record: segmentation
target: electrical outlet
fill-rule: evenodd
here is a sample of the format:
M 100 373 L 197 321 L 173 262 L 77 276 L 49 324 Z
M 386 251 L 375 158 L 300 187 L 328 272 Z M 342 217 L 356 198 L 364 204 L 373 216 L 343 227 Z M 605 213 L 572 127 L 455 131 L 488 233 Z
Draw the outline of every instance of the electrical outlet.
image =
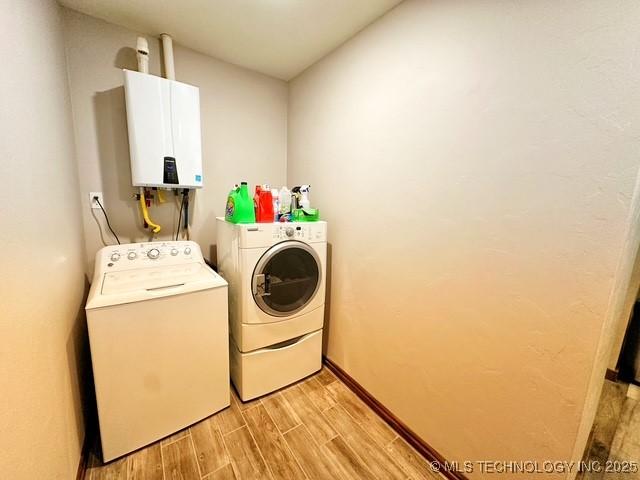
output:
M 92 209 L 100 209 L 100 205 L 98 203 L 95 199 L 97 197 L 100 203 L 104 207 L 103 193 L 101 192 L 90 192 L 89 197 L 90 195 L 90 204 Z

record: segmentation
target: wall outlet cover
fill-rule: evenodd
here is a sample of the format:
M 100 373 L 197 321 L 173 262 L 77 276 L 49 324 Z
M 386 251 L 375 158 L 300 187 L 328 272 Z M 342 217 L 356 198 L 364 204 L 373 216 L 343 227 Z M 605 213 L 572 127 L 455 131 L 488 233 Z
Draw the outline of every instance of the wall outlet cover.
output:
M 90 204 L 92 209 L 100 209 L 100 206 L 96 200 L 95 202 L 95 197 L 98 197 L 99 201 L 102 205 L 104 207 L 103 193 L 101 192 L 90 192 L 89 196 L 90 198 Z

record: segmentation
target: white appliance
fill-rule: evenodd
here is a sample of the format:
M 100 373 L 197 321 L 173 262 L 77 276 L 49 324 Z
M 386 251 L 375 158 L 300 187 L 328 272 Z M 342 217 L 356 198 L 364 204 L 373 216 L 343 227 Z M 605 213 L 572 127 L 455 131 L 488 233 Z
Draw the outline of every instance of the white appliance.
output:
M 229 282 L 230 352 L 231 378 L 241 397 L 245 401 L 268 393 L 310 375 L 321 368 L 322 336 L 324 316 L 327 222 L 233 224 L 217 218 L 217 255 L 220 274 Z
M 87 318 L 103 455 L 106 462 L 167 436 L 230 405 L 229 375 L 227 282 L 205 264 L 199 246 L 191 241 L 169 241 L 109 246 L 101 249 L 96 256 L 96 268 L 86 306 Z
M 190 85 L 148 74 L 128 70 L 124 70 L 124 82 L 131 163 L 131 170 L 133 187 L 198 188 L 202 187 L 202 166 L 199 89 Z

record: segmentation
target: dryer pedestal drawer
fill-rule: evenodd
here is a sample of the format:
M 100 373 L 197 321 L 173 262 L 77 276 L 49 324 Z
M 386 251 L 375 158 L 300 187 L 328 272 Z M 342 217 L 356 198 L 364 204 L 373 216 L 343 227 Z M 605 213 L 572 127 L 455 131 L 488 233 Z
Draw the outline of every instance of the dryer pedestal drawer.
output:
M 275 322 L 252 324 L 231 322 L 231 336 L 241 352 L 251 352 L 261 348 L 265 348 L 279 342 L 297 337 L 323 328 L 324 318 L 324 305 L 299 316 L 298 316 Z
M 322 330 L 318 330 L 288 342 L 284 342 L 265 348 L 246 353 L 240 352 L 237 346 L 232 342 L 230 367 L 232 380 L 242 400 L 247 401 L 271 392 L 297 381 L 318 371 L 321 367 L 322 343 Z

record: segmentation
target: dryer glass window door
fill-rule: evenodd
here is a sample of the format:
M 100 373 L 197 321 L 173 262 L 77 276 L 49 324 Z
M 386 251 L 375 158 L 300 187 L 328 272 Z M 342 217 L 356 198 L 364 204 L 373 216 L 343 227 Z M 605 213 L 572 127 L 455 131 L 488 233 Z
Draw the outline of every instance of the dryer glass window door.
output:
M 253 296 L 258 306 L 269 315 L 278 316 L 289 316 L 301 310 L 312 300 L 319 288 L 321 275 L 319 258 L 315 251 L 312 247 L 305 243 L 297 241 L 288 241 L 276 245 L 268 250 L 259 260 L 254 271 L 252 282 L 252 288 Z

